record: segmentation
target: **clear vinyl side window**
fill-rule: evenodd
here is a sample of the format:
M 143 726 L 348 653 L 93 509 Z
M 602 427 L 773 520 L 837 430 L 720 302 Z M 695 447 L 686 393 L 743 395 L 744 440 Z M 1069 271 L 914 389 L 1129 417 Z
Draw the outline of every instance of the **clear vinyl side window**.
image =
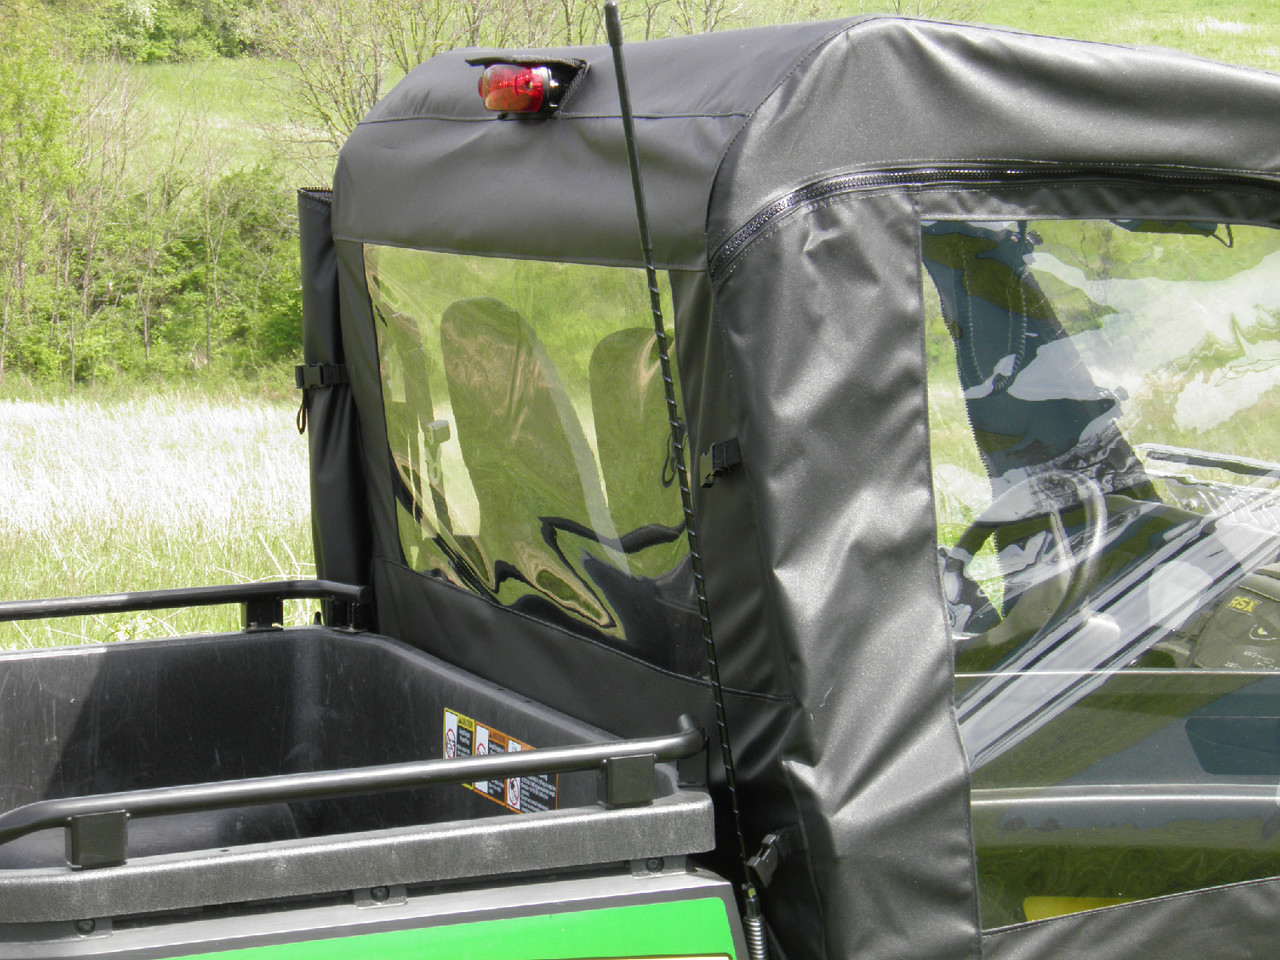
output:
M 958 720 L 973 772 L 973 807 L 984 926 L 989 927 L 1224 883 L 1280 875 L 1280 332 L 1280 230 L 1224 223 L 1111 219 L 932 222 L 922 224 L 931 442 L 941 581 L 955 646 Z
M 487 258 L 366 245 L 365 264 L 376 329 L 402 552 L 407 565 L 514 609 L 592 637 L 663 668 L 696 675 L 701 669 L 695 601 L 663 387 L 643 270 Z

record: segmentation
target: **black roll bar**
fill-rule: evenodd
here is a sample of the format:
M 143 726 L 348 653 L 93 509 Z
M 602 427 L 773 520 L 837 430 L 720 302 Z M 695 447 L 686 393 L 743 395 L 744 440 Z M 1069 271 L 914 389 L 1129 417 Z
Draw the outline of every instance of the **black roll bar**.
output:
M 695 758 L 705 748 L 705 734 L 688 715 L 680 717 L 678 732 L 665 736 L 584 744 L 464 758 L 430 760 L 158 788 L 37 801 L 0 814 L 0 845 L 34 832 L 55 827 L 67 828 L 67 860 L 74 867 L 102 867 L 118 865 L 127 860 L 127 823 L 128 819 L 290 801 L 321 800 L 446 784 L 594 770 L 599 771 L 599 800 L 607 807 L 640 806 L 654 801 L 654 763 Z

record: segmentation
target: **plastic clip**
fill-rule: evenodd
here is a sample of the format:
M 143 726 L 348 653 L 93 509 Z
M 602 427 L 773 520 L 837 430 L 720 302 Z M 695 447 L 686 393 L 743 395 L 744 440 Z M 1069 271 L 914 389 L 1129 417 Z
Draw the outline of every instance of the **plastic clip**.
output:
M 735 437 L 724 441 L 713 443 L 709 449 L 699 456 L 699 474 L 702 487 L 711 487 L 717 478 L 743 463 L 739 440 Z

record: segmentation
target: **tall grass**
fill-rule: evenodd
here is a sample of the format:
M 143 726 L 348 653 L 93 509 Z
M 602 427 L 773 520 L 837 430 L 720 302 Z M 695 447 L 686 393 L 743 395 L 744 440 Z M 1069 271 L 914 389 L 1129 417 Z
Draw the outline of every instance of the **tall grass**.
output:
M 312 576 L 306 447 L 293 425 L 293 405 L 234 393 L 211 397 L 197 389 L 112 396 L 0 399 L 0 544 L 0 599 L 11 600 Z M 235 628 L 239 614 L 234 609 L 208 608 L 0 625 L 0 646 L 17 647 L 174 634 Z
M 162 161 L 170 156 L 174 139 L 184 137 L 202 141 L 197 149 L 186 149 L 178 155 L 179 162 L 195 166 L 204 159 L 201 154 L 221 159 L 229 168 L 279 162 L 280 155 L 270 129 L 281 107 L 265 84 L 269 71 L 268 64 L 253 58 L 215 59 L 190 62 L 121 65 L 113 64 L 102 68 L 124 71 L 138 90 L 140 109 L 147 121 L 149 149 Z
M 1270 0 L 1072 0 L 989 0 L 979 8 L 975 20 L 1044 34 L 1140 46 L 1157 46 L 1183 50 L 1203 57 L 1272 70 L 1280 70 L 1280 6 Z
M 86 80 L 94 91 L 123 90 L 124 113 L 120 134 L 128 140 L 126 172 L 131 184 L 147 190 L 166 176 L 172 181 L 213 179 L 231 172 L 260 165 L 277 173 L 282 190 L 311 184 L 315 177 L 292 144 L 316 138 L 316 132 L 289 122 L 281 99 L 279 86 L 289 74 L 289 66 L 258 57 L 152 63 L 128 63 L 111 60 L 89 62 L 83 65 Z

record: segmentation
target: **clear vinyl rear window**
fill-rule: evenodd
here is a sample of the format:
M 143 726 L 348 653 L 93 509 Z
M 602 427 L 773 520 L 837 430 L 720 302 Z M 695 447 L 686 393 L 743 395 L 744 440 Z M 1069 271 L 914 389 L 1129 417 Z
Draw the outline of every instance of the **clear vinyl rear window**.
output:
M 643 270 L 487 258 L 366 245 L 365 264 L 376 330 L 402 551 L 407 565 L 525 613 L 592 637 L 664 668 L 695 675 L 701 671 L 697 617 L 666 405 Z M 667 317 L 671 315 L 669 286 L 663 283 Z
M 1262 227 L 1186 221 L 1046 219 L 1014 222 L 927 221 L 922 228 L 932 466 L 938 524 L 939 575 L 955 646 L 958 720 L 973 776 L 973 809 L 985 927 L 1218 884 L 1280 875 L 1280 673 L 1280 232 Z

